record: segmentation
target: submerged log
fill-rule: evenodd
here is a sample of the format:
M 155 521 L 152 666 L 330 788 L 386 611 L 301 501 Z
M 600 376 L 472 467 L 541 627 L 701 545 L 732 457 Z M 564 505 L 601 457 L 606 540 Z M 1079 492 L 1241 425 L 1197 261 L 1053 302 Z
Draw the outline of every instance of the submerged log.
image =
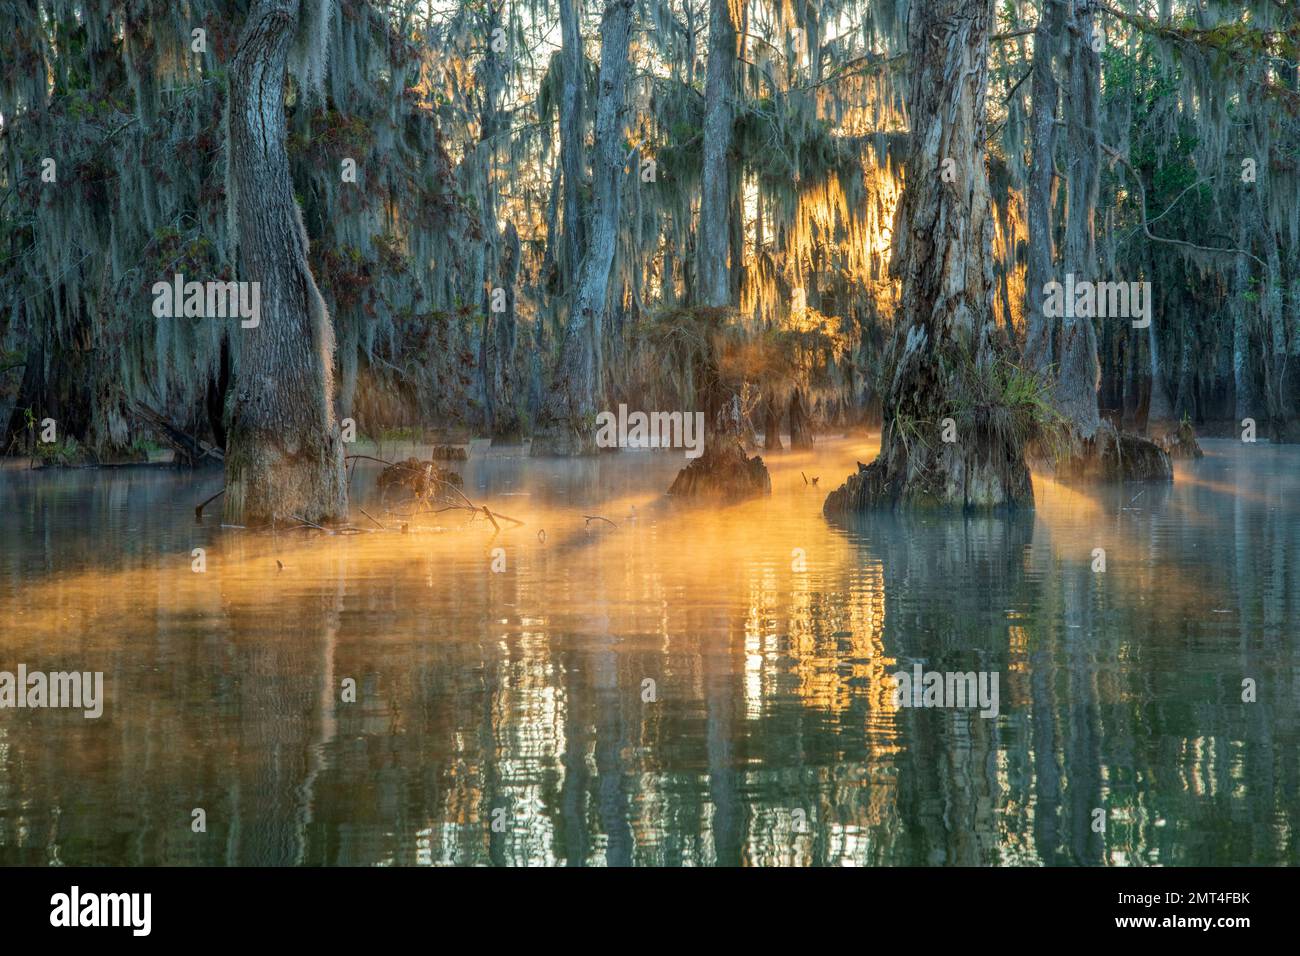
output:
M 704 453 L 679 472 L 668 492 L 671 496 L 685 498 L 709 498 L 729 502 L 770 494 L 771 490 L 770 476 L 761 456 L 747 456 L 740 441 L 734 437 L 730 439 L 707 443 Z
M 159 436 L 174 448 L 181 459 L 191 464 L 195 464 L 207 457 L 220 462 L 224 457 L 221 449 L 213 447 L 190 435 L 167 420 L 159 413 L 137 399 L 133 404 L 134 413 L 154 428 Z

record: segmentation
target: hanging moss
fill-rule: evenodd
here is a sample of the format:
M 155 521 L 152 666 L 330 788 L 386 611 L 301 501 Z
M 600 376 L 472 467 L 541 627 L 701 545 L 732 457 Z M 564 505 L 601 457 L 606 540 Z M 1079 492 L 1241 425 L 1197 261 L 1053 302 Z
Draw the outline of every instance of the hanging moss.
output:
M 241 202 L 227 191 L 225 68 L 241 27 L 243 5 L 200 0 L 189 3 L 41 0 L 32 11 L 26 4 L 0 4 L 0 110 L 5 118 L 0 183 L 13 185 L 18 215 L 2 217 L 4 248 L 14 253 L 0 279 L 0 296 L 25 301 L 24 351 L 43 355 L 52 375 L 82 354 L 94 355 L 93 377 L 71 375 L 72 389 L 56 395 L 49 384 L 22 398 L 78 425 L 85 445 L 103 453 L 130 443 L 139 423 L 131 420 L 131 402 L 139 399 L 182 428 L 207 431 L 206 401 L 231 327 L 219 320 L 153 317 L 151 286 L 178 274 L 202 281 L 238 278 L 235 216 Z M 397 313 L 450 305 L 460 290 L 454 267 L 457 247 L 475 228 L 454 194 L 452 170 L 434 117 L 407 96 L 399 77 L 414 53 L 374 4 L 305 0 L 288 98 L 295 183 L 307 224 L 317 276 L 339 298 L 329 303 L 340 342 L 377 367 L 399 367 L 412 342 L 398 333 Z M 355 159 L 358 183 L 342 183 L 340 162 Z M 206 30 L 206 53 L 191 50 L 191 29 Z M 56 161 L 57 182 L 41 181 L 45 157 Z M 395 268 L 394 250 L 399 247 L 419 268 Z M 31 76 L 55 76 L 53 85 L 33 84 Z M 380 72 L 395 78 L 395 85 L 374 82 Z

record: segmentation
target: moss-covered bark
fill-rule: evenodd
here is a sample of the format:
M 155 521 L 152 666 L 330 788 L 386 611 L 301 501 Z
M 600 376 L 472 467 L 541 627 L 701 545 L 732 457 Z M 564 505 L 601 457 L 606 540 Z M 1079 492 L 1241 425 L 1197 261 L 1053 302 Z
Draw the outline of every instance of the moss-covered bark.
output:
M 902 281 L 901 311 L 889 363 L 890 377 L 880 455 L 825 500 L 827 515 L 889 506 L 992 507 L 1032 505 L 1032 487 L 1024 456 L 1025 433 L 1014 410 L 1001 407 L 1002 398 L 979 384 L 1001 379 L 1008 348 L 993 315 L 992 216 L 986 162 L 985 96 L 987 91 L 988 39 L 995 9 L 992 1 L 935 0 L 913 8 L 908 31 L 912 63 L 910 154 L 907 185 L 898 212 L 891 269 Z M 964 427 L 943 436 L 944 419 L 952 409 L 962 413 Z
M 610 272 L 615 257 L 619 223 L 620 189 L 624 166 L 622 121 L 627 82 L 632 13 L 630 0 L 607 0 L 601 24 L 602 52 L 598 83 L 593 156 L 593 198 L 588 239 L 558 361 L 543 410 L 540 434 L 533 440 L 533 454 L 593 454 L 595 450 L 595 416 L 601 377 L 600 348 Z

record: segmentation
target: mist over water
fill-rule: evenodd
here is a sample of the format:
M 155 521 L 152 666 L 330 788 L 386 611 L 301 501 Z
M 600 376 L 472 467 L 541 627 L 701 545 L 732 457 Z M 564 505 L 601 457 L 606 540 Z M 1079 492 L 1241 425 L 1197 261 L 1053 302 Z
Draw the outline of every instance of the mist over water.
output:
M 875 452 L 874 439 L 826 441 L 814 455 L 771 455 L 772 497 L 722 509 L 676 505 L 663 497 L 684 455 L 636 450 L 579 461 L 532 459 L 501 449 L 459 465 L 470 498 L 526 523 L 500 532 L 458 510 L 427 518 L 407 534 L 248 533 L 194 520 L 193 507 L 220 487 L 220 473 L 132 470 L 0 471 L 0 666 L 104 672 L 104 716 L 52 710 L 0 710 L 0 864 L 1047 864 L 1296 864 L 1300 805 L 1300 449 L 1205 440 L 1206 459 L 1179 464 L 1175 483 L 1074 488 L 1035 474 L 1036 512 L 1013 519 L 877 516 L 838 526 L 820 514 L 825 495 Z M 973 710 L 897 708 L 887 676 L 920 663 L 925 670 L 999 674 L 1000 712 L 989 721 Z M 376 470 L 358 465 L 352 503 L 377 514 Z M 191 571 L 191 549 L 205 548 L 207 572 Z M 193 809 L 206 811 L 207 833 L 191 832 Z M 356 703 L 340 701 L 344 679 L 356 680 Z M 1242 703 L 1244 678 L 1256 682 L 1257 702 Z M 1094 548 L 1105 548 L 1106 572 L 1094 573 Z M 493 572 L 494 548 L 505 549 L 505 571 Z

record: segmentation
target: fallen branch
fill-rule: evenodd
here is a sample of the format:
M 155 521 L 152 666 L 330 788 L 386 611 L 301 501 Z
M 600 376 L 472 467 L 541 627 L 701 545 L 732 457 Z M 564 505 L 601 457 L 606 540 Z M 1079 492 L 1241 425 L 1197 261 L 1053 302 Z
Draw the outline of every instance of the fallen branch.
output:
M 1139 228 L 1149 241 L 1177 246 L 1208 254 L 1243 255 L 1253 260 L 1266 269 L 1267 265 L 1262 259 L 1245 249 L 1203 246 L 1189 241 L 1155 235 L 1149 227 L 1154 220 L 1148 219 L 1146 189 L 1140 172 L 1119 150 L 1101 141 L 1099 136 L 1098 144 L 1105 153 L 1126 167 L 1133 176 L 1139 192 L 1141 205 L 1140 214 L 1141 223 Z M 1089 127 L 1083 127 L 1093 134 L 1097 132 Z
M 196 506 L 195 510 L 196 520 L 201 520 L 204 507 L 223 495 L 226 492 L 224 488 Z
M 396 467 L 419 473 L 427 480 L 444 489 L 448 489 L 461 499 L 461 503 L 437 509 L 428 509 L 436 515 L 449 510 L 467 510 L 474 513 L 483 512 L 500 531 L 495 519 L 505 520 L 516 526 L 525 526 L 524 521 L 491 510 L 486 506 L 478 506 L 456 485 L 433 474 L 427 463 L 418 469 L 404 462 L 392 462 L 373 456 L 361 454 L 345 455 L 345 460 L 363 459 L 373 461 L 391 467 Z M 389 510 L 389 514 L 397 514 L 402 517 L 410 517 L 421 509 L 415 512 L 403 514 Z M 429 502 L 421 495 L 416 495 L 422 507 Z M 373 521 L 376 520 L 362 509 L 358 509 Z
M 164 440 L 180 453 L 188 457 L 192 463 L 196 464 L 204 458 L 209 457 L 219 461 L 224 460 L 224 452 L 188 434 L 165 419 L 162 415 L 139 400 L 134 400 L 131 405 L 135 415 L 150 424 Z
M 296 515 L 290 515 L 291 518 L 300 522 L 305 526 L 309 526 L 317 529 L 329 534 L 333 534 L 333 531 L 318 524 L 309 521 Z

